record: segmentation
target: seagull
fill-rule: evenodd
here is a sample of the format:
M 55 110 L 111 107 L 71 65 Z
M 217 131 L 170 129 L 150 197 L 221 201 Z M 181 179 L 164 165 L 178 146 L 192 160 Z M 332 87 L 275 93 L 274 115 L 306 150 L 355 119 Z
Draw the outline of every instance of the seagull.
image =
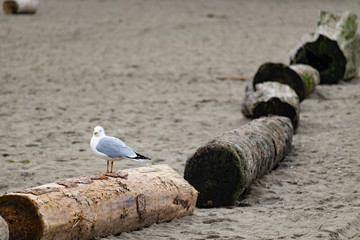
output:
M 111 162 L 111 169 L 110 174 L 113 170 L 113 162 L 125 159 L 131 159 L 136 161 L 151 160 L 151 159 L 147 157 L 137 153 L 132 149 L 125 144 L 124 142 L 117 138 L 105 135 L 104 129 L 100 126 L 96 126 L 94 129 L 93 135 L 90 142 L 90 145 L 93 151 L 99 156 L 107 161 L 107 173 L 109 173 L 109 162 Z

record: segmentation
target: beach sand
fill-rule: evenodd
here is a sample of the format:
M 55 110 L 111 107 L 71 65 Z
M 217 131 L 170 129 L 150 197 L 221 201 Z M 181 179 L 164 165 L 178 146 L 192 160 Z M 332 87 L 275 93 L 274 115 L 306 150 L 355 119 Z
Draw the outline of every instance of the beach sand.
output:
M 106 169 L 106 162 L 94 155 L 89 146 L 93 128 L 98 125 L 103 126 L 107 134 L 118 137 L 138 152 L 152 158 L 152 164 L 168 164 L 182 175 L 186 160 L 199 147 L 225 131 L 239 127 L 249 121 L 241 113 L 241 102 L 244 95 L 245 81 L 219 81 L 217 77 L 236 76 L 252 77 L 260 65 L 267 61 L 289 64 L 289 52 L 301 42 L 301 35 L 315 30 L 320 10 L 327 10 L 338 14 L 348 10 L 360 14 L 360 1 L 354 0 L 283 1 L 277 0 L 230 1 L 200 0 L 196 1 L 164 0 L 42 0 L 36 15 L 6 15 L 0 12 L 0 194 L 52 182 L 71 177 L 97 173 Z M 102 239 L 315 239 L 360 238 L 360 146 L 360 78 L 334 85 L 322 85 L 301 104 L 300 125 L 293 139 L 293 150 L 280 164 L 278 168 L 255 182 L 235 207 L 209 209 L 196 209 L 193 215 L 149 227 L 138 231 L 107 237 Z M 115 162 L 114 169 L 139 167 L 145 164 L 129 161 Z

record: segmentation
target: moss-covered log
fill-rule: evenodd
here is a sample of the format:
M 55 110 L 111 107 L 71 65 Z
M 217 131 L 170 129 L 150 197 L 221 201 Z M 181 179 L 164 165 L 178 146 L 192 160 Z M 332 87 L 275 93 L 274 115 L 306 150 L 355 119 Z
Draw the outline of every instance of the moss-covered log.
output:
M 316 86 L 320 84 L 320 76 L 319 71 L 309 65 L 301 64 L 296 64 L 294 65 L 290 65 L 289 67 L 297 73 L 301 78 L 305 86 L 305 98 L 313 92 L 316 88 Z
M 287 85 L 276 82 L 264 82 L 256 85 L 257 90 L 248 95 L 244 100 L 243 106 L 253 119 L 259 118 L 264 116 L 275 115 L 288 117 L 291 121 L 295 130 L 297 129 L 299 122 L 299 115 L 300 111 L 299 106 L 299 100 L 297 95 L 294 90 Z
M 291 52 L 290 57 L 291 64 L 300 63 L 311 65 L 319 71 L 321 78 L 321 83 L 330 84 L 336 83 L 342 79 L 350 79 L 358 75 L 360 60 L 360 38 L 357 32 L 357 17 L 354 13 L 346 12 L 340 16 L 337 16 L 329 12 L 321 11 L 318 26 L 314 33 L 312 34 L 305 35 L 301 44 Z
M 314 41 L 310 41 L 299 47 L 296 51 L 295 55 L 292 54 L 290 64 L 296 64 L 300 63 L 309 65 L 313 67 L 318 70 L 320 74 L 321 84 L 332 84 L 336 83 L 343 78 L 345 72 L 346 60 L 344 55 L 338 45 L 337 42 L 325 36 L 320 34 Z
M 271 116 L 253 120 L 237 129 L 224 133 L 200 148 L 187 160 L 184 173 L 184 178 L 199 191 L 199 195 L 197 203 L 197 207 L 213 207 L 233 205 L 246 188 L 248 188 L 255 179 L 265 174 L 275 167 L 286 155 L 290 151 L 293 133 L 293 128 L 290 119 L 286 117 L 276 116 Z
M 100 174 L 91 176 L 71 178 L 66 180 L 16 192 L 0 196 L 0 214 L 9 225 L 10 239 L 17 240 L 26 240 L 39 239 L 46 240 L 91 239 L 112 234 L 139 229 L 152 224 L 171 220 L 192 213 L 195 207 L 197 193 L 195 189 L 170 167 L 166 165 L 156 165 L 152 166 L 125 170 L 107 174 Z
M 286 65 L 281 63 L 273 63 L 269 62 L 261 65 L 258 69 L 253 79 L 253 87 L 256 92 L 257 88 L 256 85 L 259 83 L 268 82 L 266 81 L 278 82 L 289 86 L 295 91 L 298 96 L 301 102 L 305 97 L 306 90 L 305 89 L 305 85 L 301 77 L 292 69 Z
M 9 233 L 8 226 L 5 220 L 0 216 L 0 240 L 8 240 L 9 238 Z

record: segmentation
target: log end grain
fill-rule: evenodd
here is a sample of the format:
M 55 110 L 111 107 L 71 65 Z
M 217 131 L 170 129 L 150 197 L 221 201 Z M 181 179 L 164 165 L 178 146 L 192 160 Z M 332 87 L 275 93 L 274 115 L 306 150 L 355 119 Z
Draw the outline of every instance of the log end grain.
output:
M 267 81 L 278 82 L 289 86 L 295 91 L 298 96 L 301 102 L 305 97 L 305 87 L 303 82 L 299 75 L 293 70 L 289 67 L 284 64 L 280 63 L 273 63 L 269 62 L 261 65 L 258 69 L 254 77 L 253 82 L 253 86 L 255 90 L 258 83 L 262 83 Z
M 239 197 L 241 193 L 233 190 L 236 189 L 242 189 L 245 181 L 244 167 L 240 165 L 236 151 L 232 147 L 225 144 L 213 142 L 203 147 L 199 148 L 193 156 L 189 158 L 185 166 L 184 177 L 195 189 L 199 191 L 199 195 L 197 201 L 197 207 L 213 207 L 226 205 L 230 205 Z
M 346 66 L 346 59 L 344 55 L 337 42 L 319 33 L 315 41 L 306 42 L 298 48 L 293 56 L 291 56 L 291 64 L 303 63 L 311 66 L 318 70 L 320 74 L 320 84 L 335 84 L 344 77 Z
M 18 8 L 19 8 L 18 4 L 14 1 L 4 1 L 3 4 L 3 11 L 7 14 L 14 14 L 18 12 Z
M 40 239 L 42 235 L 42 223 L 38 214 L 37 215 L 37 210 L 28 198 L 22 196 L 10 195 L 4 195 L 0 197 L 0 216 L 2 216 L 7 223 L 9 228 L 9 235 L 10 239 L 22 240 L 35 239 Z
M 252 119 L 256 119 L 265 116 L 274 116 L 272 115 L 283 116 L 288 117 L 292 122 L 292 124 L 295 131 L 298 127 L 299 123 L 299 115 L 296 108 L 290 104 L 286 102 L 281 101 L 278 97 L 274 97 L 265 102 L 260 102 L 254 107 L 252 111 L 253 111 Z

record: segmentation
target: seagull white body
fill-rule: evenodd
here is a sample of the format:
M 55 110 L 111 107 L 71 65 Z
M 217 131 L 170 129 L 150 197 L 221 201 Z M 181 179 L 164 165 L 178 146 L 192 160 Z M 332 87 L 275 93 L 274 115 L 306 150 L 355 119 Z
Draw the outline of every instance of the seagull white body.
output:
M 131 159 L 136 161 L 151 160 L 149 158 L 137 153 L 125 144 L 124 142 L 117 138 L 105 135 L 105 130 L 100 126 L 94 127 L 94 132 L 91 140 L 90 145 L 93 151 L 99 156 L 107 161 L 107 172 L 109 172 L 108 165 L 109 167 L 109 161 L 111 161 L 111 173 L 113 168 L 113 161 L 117 161 L 125 159 Z

